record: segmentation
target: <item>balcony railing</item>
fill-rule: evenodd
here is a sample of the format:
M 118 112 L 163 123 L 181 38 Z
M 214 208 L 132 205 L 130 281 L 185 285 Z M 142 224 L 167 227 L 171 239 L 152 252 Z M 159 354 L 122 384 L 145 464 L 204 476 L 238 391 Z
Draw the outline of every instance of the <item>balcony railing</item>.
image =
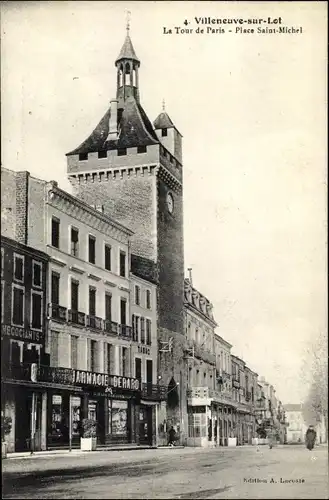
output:
M 59 305 L 57 304 L 49 304 L 49 316 L 53 319 L 66 322 L 67 320 L 67 308 Z
M 194 351 L 194 355 L 195 357 L 204 361 L 212 365 L 216 365 L 216 355 L 214 354 L 210 351 L 202 347 L 197 343 L 193 340 L 189 340 L 187 345 L 187 349 L 186 350 L 190 353 L 192 349 Z
M 127 339 L 131 339 L 132 335 L 132 327 L 128 325 L 122 325 L 108 319 L 104 320 L 99 317 L 91 315 L 86 315 L 84 312 L 76 311 L 54 304 L 48 304 L 49 315 L 53 320 L 67 322 L 72 324 L 97 330 L 114 335 L 120 336 Z
M 16 364 L 6 363 L 2 363 L 1 368 L 1 372 L 2 378 L 7 379 L 19 380 L 30 381 L 31 379 L 31 363 Z
M 99 330 L 103 330 L 103 319 L 99 317 L 95 316 L 88 315 L 87 318 L 87 327 L 88 327 Z
M 74 311 L 76 310 L 69 309 L 68 312 L 68 322 L 81 326 L 86 326 L 86 317 L 85 313 L 78 311 Z
M 119 330 L 119 335 L 120 333 L 122 337 L 125 337 L 130 339 L 132 336 L 132 328 L 130 326 L 121 324 Z
M 110 320 L 104 320 L 104 330 L 108 333 L 110 333 L 118 335 L 119 331 L 118 327 L 118 323 L 115 322 Z
M 167 399 L 167 387 L 148 383 L 143 383 L 142 386 L 142 390 L 141 397 L 144 399 L 155 400 L 159 400 L 163 401 Z

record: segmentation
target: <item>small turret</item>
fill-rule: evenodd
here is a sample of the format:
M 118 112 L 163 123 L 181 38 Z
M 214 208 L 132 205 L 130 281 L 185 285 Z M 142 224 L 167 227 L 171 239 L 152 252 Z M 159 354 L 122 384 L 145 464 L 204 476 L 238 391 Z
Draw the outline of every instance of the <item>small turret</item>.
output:
M 182 136 L 177 129 L 173 123 L 171 119 L 165 109 L 165 101 L 163 101 L 162 107 L 162 111 L 155 120 L 153 124 L 158 138 L 165 148 L 182 164 Z

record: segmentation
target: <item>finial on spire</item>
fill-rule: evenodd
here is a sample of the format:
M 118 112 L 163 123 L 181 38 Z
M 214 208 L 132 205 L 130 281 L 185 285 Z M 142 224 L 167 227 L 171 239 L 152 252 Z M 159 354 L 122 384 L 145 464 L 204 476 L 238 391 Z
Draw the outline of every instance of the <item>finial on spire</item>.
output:
M 165 111 L 165 99 L 163 99 L 162 104 L 162 109 L 164 113 Z
M 126 13 L 126 27 L 127 35 L 129 35 L 130 27 L 130 21 L 131 15 L 131 11 L 127 10 Z

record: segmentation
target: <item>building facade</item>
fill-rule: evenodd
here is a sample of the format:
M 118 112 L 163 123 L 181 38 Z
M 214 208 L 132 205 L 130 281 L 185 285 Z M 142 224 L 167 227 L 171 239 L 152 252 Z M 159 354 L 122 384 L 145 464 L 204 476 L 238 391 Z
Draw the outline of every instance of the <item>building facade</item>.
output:
M 185 355 L 188 367 L 188 384 L 187 388 L 188 404 L 188 428 L 187 445 L 192 446 L 211 446 L 217 438 L 217 423 L 212 406 L 212 396 L 215 388 L 216 368 L 216 357 L 214 353 L 214 329 L 216 325 L 212 311 L 213 307 L 209 300 L 193 287 L 191 273 L 190 278 L 185 280 L 184 286 L 185 328 L 187 344 Z
M 46 425 L 47 430 L 46 447 L 79 446 L 83 418 L 95 419 L 97 424 L 98 445 L 110 445 L 120 443 L 139 442 L 141 429 L 147 429 L 141 437 L 141 442 L 152 445 L 156 443 L 156 406 L 164 397 L 156 382 L 157 375 L 156 304 L 156 283 L 132 275 L 130 244 L 132 232 L 103 213 L 102 207 L 90 206 L 60 189 L 54 181 L 48 183 L 25 173 L 26 211 L 26 240 L 35 244 L 38 250 L 46 252 L 49 258 L 48 315 L 48 328 L 44 343 L 45 352 L 48 356 L 50 367 L 40 363 L 38 367 L 37 382 L 47 384 Z M 133 310 L 137 305 L 131 301 L 131 296 L 138 285 L 141 289 L 144 312 L 140 330 L 133 336 Z M 148 357 L 145 372 L 139 373 L 135 353 Z M 6 170 L 7 183 L 18 174 Z M 9 209 L 15 195 L 6 201 L 5 209 Z M 148 372 L 151 361 L 152 376 Z
M 34 368 L 41 363 L 48 364 L 50 359 L 46 354 L 47 322 L 48 258 L 46 254 L 10 238 L 1 236 L 1 370 L 2 380 L 1 409 L 4 415 L 11 417 L 12 421 L 11 431 L 7 439 L 9 452 L 30 450 L 32 446 L 36 450 L 46 449 L 46 425 L 47 391 L 45 384 L 36 384 L 33 374 Z
M 183 299 L 184 289 L 183 216 L 183 200 L 182 137 L 166 112 L 162 112 L 152 124 L 141 105 L 140 99 L 139 76 L 140 61 L 135 52 L 128 32 L 124 43 L 115 65 L 117 76 L 117 92 L 109 108 L 90 136 L 79 146 L 67 154 L 67 172 L 75 195 L 89 204 L 94 203 L 104 206 L 104 211 L 134 232 L 131 240 L 132 266 L 133 273 L 142 277 L 156 276 L 157 282 L 157 333 L 159 345 L 158 375 L 168 394 L 166 406 L 159 413 L 159 426 L 164 429 L 171 425 L 175 426 L 183 443 L 186 436 L 187 424 L 186 386 L 187 382 L 186 364 L 183 358 L 185 341 L 184 330 Z

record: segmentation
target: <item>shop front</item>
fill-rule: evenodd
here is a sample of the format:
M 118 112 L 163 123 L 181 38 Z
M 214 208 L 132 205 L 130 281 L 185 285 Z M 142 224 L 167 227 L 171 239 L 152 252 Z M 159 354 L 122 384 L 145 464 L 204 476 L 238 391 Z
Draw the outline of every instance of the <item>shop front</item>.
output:
M 47 444 L 48 448 L 73 447 L 79 447 L 82 433 L 84 419 L 93 420 L 97 423 L 97 446 L 106 446 L 124 443 L 135 443 L 138 437 L 137 430 L 139 419 L 140 385 L 137 379 L 129 377 L 122 377 L 69 369 L 52 367 L 47 369 L 40 378 L 50 378 L 55 382 L 67 383 L 71 386 L 66 389 L 51 388 L 48 392 L 48 425 Z

